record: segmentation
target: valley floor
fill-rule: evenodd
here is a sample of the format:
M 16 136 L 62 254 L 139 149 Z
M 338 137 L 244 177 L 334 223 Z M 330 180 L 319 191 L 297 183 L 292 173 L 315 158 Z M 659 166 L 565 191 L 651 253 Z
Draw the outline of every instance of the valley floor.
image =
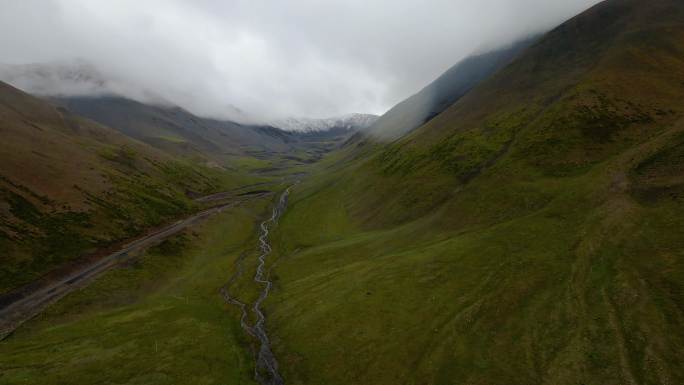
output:
M 634 255 L 645 255 L 647 244 L 681 245 L 681 220 L 664 210 L 642 209 L 643 219 L 606 222 L 603 217 L 615 211 L 624 196 L 613 193 L 605 207 L 584 199 L 607 178 L 601 168 L 583 177 L 539 181 L 535 187 L 514 185 L 496 191 L 531 202 L 540 199 L 537 189 L 555 197 L 541 205 L 528 205 L 522 214 L 519 206 L 479 209 L 477 196 L 463 195 L 478 214 L 441 210 L 401 225 L 368 227 L 360 222 L 352 207 L 360 195 L 348 177 L 360 178 L 363 168 L 335 174 L 315 172 L 293 188 L 287 209 L 269 236 L 273 248 L 263 268 L 274 286 L 263 304 L 268 336 L 286 384 L 617 384 L 675 384 L 682 380 L 680 339 L 679 296 L 666 290 L 679 280 L 680 269 L 676 265 L 648 266 Z M 135 257 L 98 278 L 92 285 L 68 295 L 0 343 L 0 384 L 254 384 L 255 355 L 260 343 L 242 330 L 240 308 L 226 302 L 221 289 L 229 286 L 230 294 L 251 309 L 264 289 L 253 281 L 259 263 L 259 224 L 270 216 L 279 194 L 260 196 L 240 206 L 232 207 Z M 468 220 L 494 214 L 494 222 L 484 227 Z M 250 309 L 245 320 L 252 326 L 258 319 Z M 285 181 L 272 190 L 280 192 L 293 183 Z M 333 166 L 334 158 L 317 166 L 320 170 Z M 452 221 L 468 225 L 459 231 Z
M 234 272 L 236 260 L 242 255 L 254 252 L 256 243 L 256 222 L 270 209 L 271 199 L 264 197 L 242 206 L 233 207 L 182 233 L 169 239 L 103 275 L 89 286 L 69 295 L 23 326 L 0 344 L 0 384 L 84 384 L 107 383 L 150 384 L 252 384 L 254 365 L 249 342 L 240 328 L 238 311 L 224 302 L 218 291 Z
M 415 220 L 389 226 L 363 224 L 353 206 L 362 198 L 352 180 L 363 180 L 364 167 L 333 173 L 320 172 L 334 166 L 339 154 L 323 162 L 291 192 L 287 209 L 269 235 L 273 249 L 263 267 L 273 286 L 263 305 L 266 329 L 285 384 L 615 384 L 678 384 L 682 379 L 680 297 L 673 289 L 682 273 L 674 258 L 655 258 L 651 250 L 681 250 L 682 219 L 672 207 L 638 209 L 620 193 L 613 192 L 592 201 L 618 167 L 601 167 L 583 176 L 500 186 L 497 180 L 483 180 L 474 185 L 475 193 L 506 194 L 506 201 L 465 191 L 459 199 L 469 204 L 443 207 Z M 248 306 L 246 322 L 252 326 L 258 319 L 252 307 L 264 290 L 253 278 L 259 264 L 259 224 L 269 218 L 280 194 L 259 196 L 244 205 L 232 207 L 133 258 L 55 304 L 0 343 L 0 384 L 255 384 L 255 359 L 260 343 L 242 330 L 240 308 L 226 302 L 221 289 L 229 287 L 230 295 Z M 292 185 L 291 178 L 272 188 L 276 193 Z M 498 208 L 481 202 L 508 202 Z

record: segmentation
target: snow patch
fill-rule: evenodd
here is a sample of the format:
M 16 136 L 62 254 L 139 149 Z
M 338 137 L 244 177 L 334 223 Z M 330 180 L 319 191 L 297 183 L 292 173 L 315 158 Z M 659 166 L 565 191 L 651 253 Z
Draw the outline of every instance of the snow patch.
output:
M 288 118 L 272 122 L 271 125 L 286 131 L 301 132 L 321 132 L 333 130 L 337 130 L 356 131 L 363 130 L 371 126 L 379 117 L 376 115 L 356 113 L 341 116 L 321 119 L 311 118 Z

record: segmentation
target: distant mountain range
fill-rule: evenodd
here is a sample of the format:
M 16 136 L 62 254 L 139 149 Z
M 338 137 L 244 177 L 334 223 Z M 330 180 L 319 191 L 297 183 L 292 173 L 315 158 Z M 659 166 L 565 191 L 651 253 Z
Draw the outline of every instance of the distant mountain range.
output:
M 67 63 L 37 63 L 21 65 L 0 64 L 0 80 L 33 95 L 57 98 L 64 102 L 73 99 L 77 100 L 79 105 L 90 99 L 100 103 L 104 100 L 128 100 L 145 104 L 158 108 L 177 107 L 154 91 L 147 90 L 124 79 L 120 79 L 104 74 L 90 63 L 80 60 Z M 305 133 L 332 131 L 355 131 L 365 129 L 375 122 L 379 116 L 368 114 L 352 113 L 346 115 L 322 119 L 301 117 L 280 119 L 266 124 L 258 124 L 258 126 L 271 126 L 286 131 Z M 233 106 L 227 106 L 231 116 L 241 117 L 240 121 L 259 121 L 258 117 L 248 117 L 239 109 Z
M 306 133 L 328 131 L 334 130 L 355 131 L 363 130 L 369 127 L 377 121 L 378 115 L 356 113 L 352 113 L 338 117 L 324 119 L 306 118 L 290 118 L 277 121 L 271 124 L 274 126 L 287 131 L 300 132 Z
M 119 131 L 127 136 L 146 143 L 173 156 L 233 168 L 242 156 L 250 156 L 262 159 L 273 159 L 296 150 L 302 150 L 316 158 L 337 147 L 358 131 L 366 129 L 377 120 L 378 116 L 363 114 L 352 114 L 326 119 L 300 118 L 289 118 L 267 124 L 248 124 L 199 116 L 166 100 L 152 91 L 148 91 L 104 74 L 95 67 L 83 61 L 75 61 L 67 64 L 51 63 L 20 65 L 0 65 L 0 79 L 28 93 L 42 98 L 63 109 Z M 236 115 L 241 112 L 235 108 Z
M 272 127 L 244 125 L 233 122 L 201 118 L 182 108 L 152 105 L 117 96 L 103 96 L 101 97 L 49 97 L 50 101 L 75 113 L 116 129 L 127 135 L 178 156 L 193 157 L 208 157 L 220 163 L 228 156 L 234 156 L 256 151 L 281 152 L 289 149 L 289 143 L 295 141 L 287 133 Z

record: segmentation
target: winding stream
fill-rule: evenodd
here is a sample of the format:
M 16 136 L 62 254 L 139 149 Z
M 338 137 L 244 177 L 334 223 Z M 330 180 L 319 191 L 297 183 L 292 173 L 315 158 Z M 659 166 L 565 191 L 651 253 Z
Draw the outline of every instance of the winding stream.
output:
M 269 239 L 269 230 L 277 224 L 278 220 L 286 208 L 290 189 L 288 187 L 282 194 L 273 209 L 271 217 L 260 224 L 259 244 L 260 254 L 258 258 L 259 262 L 253 280 L 264 287 L 251 308 L 257 317 L 255 324 L 250 326 L 248 320 L 247 304 L 230 295 L 229 288 L 239 277 L 242 273 L 243 256 L 237 261 L 238 267 L 236 272 L 227 284 L 220 290 L 226 302 L 240 307 L 242 313 L 241 318 L 241 327 L 249 334 L 258 339 L 260 344 L 259 349 L 256 353 L 255 379 L 262 385 L 282 385 L 284 382 L 278 370 L 278 363 L 271 349 L 270 341 L 265 328 L 265 316 L 261 308 L 261 304 L 268 296 L 272 287 L 268 272 L 265 272 L 266 260 L 272 249 Z

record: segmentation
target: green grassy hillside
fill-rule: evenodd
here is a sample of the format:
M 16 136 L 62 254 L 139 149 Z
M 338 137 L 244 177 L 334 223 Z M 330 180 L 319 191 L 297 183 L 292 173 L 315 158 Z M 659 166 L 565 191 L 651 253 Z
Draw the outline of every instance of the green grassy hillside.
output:
M 191 212 L 197 208 L 189 197 L 227 189 L 254 179 L 172 158 L 161 152 L 110 129 L 74 115 L 4 84 L 0 83 L 0 133 L 3 142 L 0 148 L 0 293 L 28 282 L 48 271 L 93 250 L 105 247 L 119 240 L 140 234 L 145 230 Z
M 283 184 L 302 176 L 302 183 L 292 187 L 288 208 L 270 237 L 274 250 L 266 267 L 274 284 L 264 306 L 268 334 L 286 384 L 554 384 L 684 384 L 684 105 L 684 3 L 678 0 L 607 0 L 558 27 L 429 122 L 391 144 L 359 137 L 310 168 L 295 159 L 285 165 L 242 159 L 243 167 L 287 174 Z M 241 265 L 245 273 L 234 278 L 231 294 L 245 302 L 257 299 L 261 287 L 252 281 L 257 262 L 255 224 L 268 215 L 271 202 L 264 198 L 214 218 L 199 228 L 170 239 L 113 270 L 86 289 L 76 291 L 0 343 L 0 383 L 165 383 L 250 384 L 254 366 L 254 343 L 240 330 L 238 310 L 225 304 L 218 291 Z M 0 203 L 0 249 L 3 285 L 10 287 L 78 254 L 194 208 L 187 192 L 203 193 L 241 181 L 227 173 L 169 159 L 165 154 L 2 85 L 0 96 L 0 134 L 12 141 L 0 148 Z M 296 153 L 291 156 L 315 160 L 319 154 Z
M 105 274 L 90 286 L 73 293 L 24 326 L 0 344 L 0 384 L 49 384 L 53 385 L 106 383 L 133 384 L 253 384 L 253 360 L 249 344 L 240 327 L 238 311 L 224 302 L 217 290 L 226 283 L 236 267 L 235 262 L 241 255 L 252 252 L 256 243 L 255 221 L 266 211 L 271 200 L 263 199 L 244 206 L 231 208 L 199 225 L 131 259 Z
M 393 144 L 356 143 L 321 165 L 320 173 L 295 189 L 277 235 L 279 261 L 275 269 L 277 285 L 267 303 L 269 326 L 286 381 L 294 384 L 684 384 L 684 224 L 684 109 L 684 3 L 672 0 L 608 0 L 552 31 L 508 66 L 424 126 Z

